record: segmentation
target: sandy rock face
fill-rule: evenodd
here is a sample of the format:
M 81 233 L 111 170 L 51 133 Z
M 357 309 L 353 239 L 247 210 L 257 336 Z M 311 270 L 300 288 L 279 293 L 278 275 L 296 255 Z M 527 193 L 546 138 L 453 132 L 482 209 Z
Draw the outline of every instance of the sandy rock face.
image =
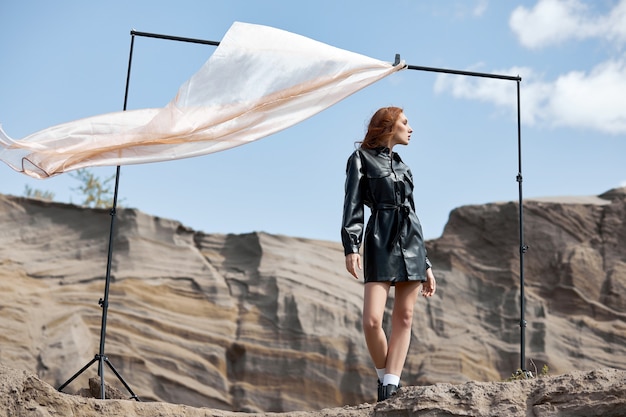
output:
M 174 221 L 156 218 L 133 210 L 119 210 L 112 268 L 105 353 L 139 398 L 244 411 L 313 409 L 331 405 L 355 403 L 372 393 L 364 391 L 360 375 L 368 373 L 369 366 L 360 331 L 361 284 L 342 275 L 338 244 L 253 233 L 246 235 L 208 235 L 191 231 Z M 0 353 L 0 362 L 17 363 L 58 387 L 98 354 L 102 311 L 97 302 L 103 295 L 109 224 L 108 212 L 2 196 L 0 203 L 0 271 L 4 314 L 0 321 L 5 348 Z M 66 389 L 71 393 L 85 386 L 97 369 L 96 364 Z M 106 380 L 117 383 L 115 375 L 105 366 Z
M 118 210 L 113 256 L 105 354 L 140 399 L 199 407 L 246 412 L 313 410 L 374 402 L 375 378 L 361 330 L 362 283 L 344 273 L 343 251 L 338 243 L 256 233 L 241 235 L 213 235 L 194 231 L 173 220 L 158 218 L 130 209 Z M 0 195 L 0 363 L 24 370 L 57 388 L 99 353 L 102 310 L 98 303 L 104 291 L 110 217 L 107 211 Z M 601 368 L 626 369 L 626 224 L 626 198 L 623 188 L 590 199 L 527 201 L 524 205 L 526 243 L 531 247 L 525 255 L 526 326 L 526 354 L 531 372 L 547 364 L 552 375 Z M 413 388 L 441 383 L 502 381 L 520 367 L 518 206 L 515 202 L 461 207 L 453 211 L 442 237 L 427 243 L 439 285 L 436 297 L 418 301 L 409 356 L 402 379 L 408 395 Z M 97 371 L 94 364 L 63 390 L 71 394 L 87 387 Z M 105 380 L 123 392 L 127 391 L 106 366 Z

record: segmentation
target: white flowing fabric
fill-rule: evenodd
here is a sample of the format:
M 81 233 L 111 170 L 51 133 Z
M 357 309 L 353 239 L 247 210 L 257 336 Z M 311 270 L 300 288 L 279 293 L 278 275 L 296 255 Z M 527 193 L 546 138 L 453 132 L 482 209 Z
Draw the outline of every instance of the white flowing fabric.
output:
M 10 139 L 0 127 L 0 159 L 17 171 L 36 178 L 44 178 L 84 167 L 126 165 L 187 158 L 217 152 L 253 141 L 282 130 L 318 113 L 357 91 L 394 72 L 403 69 L 404 65 L 394 65 L 324 44 L 299 35 L 269 27 L 235 22 L 225 35 L 219 46 L 200 70 L 181 86 L 175 98 L 165 108 L 132 110 L 100 115 L 47 128 L 18 141 Z

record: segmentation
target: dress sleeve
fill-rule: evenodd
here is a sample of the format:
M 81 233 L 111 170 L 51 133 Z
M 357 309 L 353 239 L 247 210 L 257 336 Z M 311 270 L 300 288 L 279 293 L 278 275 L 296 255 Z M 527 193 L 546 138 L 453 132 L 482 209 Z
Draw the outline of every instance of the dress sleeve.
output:
M 364 191 L 365 177 L 363 173 L 363 167 L 361 158 L 357 150 L 348 159 L 346 171 L 345 194 L 343 210 L 343 216 L 341 234 L 342 242 L 344 249 L 344 254 L 358 253 L 362 242 L 364 223 Z
M 411 189 L 413 190 L 413 177 L 412 173 L 410 169 L 407 169 L 407 172 L 405 178 L 409 181 Z M 427 255 L 426 253 L 425 262 L 425 268 L 426 270 L 430 268 L 432 268 L 432 264 Z M 413 197 L 413 193 L 412 192 L 409 201 L 413 211 L 415 212 L 415 205 Z

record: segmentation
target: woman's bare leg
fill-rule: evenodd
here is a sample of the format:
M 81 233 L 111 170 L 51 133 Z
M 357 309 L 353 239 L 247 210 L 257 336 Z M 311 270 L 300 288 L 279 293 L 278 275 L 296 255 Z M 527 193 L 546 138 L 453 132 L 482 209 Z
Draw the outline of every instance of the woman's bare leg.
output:
M 382 326 L 386 302 L 390 286 L 389 282 L 371 282 L 365 284 L 364 295 L 363 316 L 362 320 L 363 324 L 363 329 L 367 346 L 375 367 L 381 369 L 386 367 L 388 348 L 387 339 Z
M 395 284 L 395 297 L 392 318 L 392 327 L 385 367 L 387 374 L 392 374 L 400 377 L 405 363 L 410 343 L 414 306 L 417 300 L 421 283 L 419 282 L 404 282 Z

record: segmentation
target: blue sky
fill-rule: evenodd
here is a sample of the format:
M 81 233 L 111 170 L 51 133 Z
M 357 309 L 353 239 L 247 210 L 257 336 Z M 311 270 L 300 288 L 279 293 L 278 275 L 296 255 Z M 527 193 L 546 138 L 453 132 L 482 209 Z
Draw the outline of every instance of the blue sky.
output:
M 381 60 L 392 61 L 398 52 L 408 64 L 521 76 L 523 192 L 526 197 L 595 195 L 626 184 L 626 0 L 546 0 L 520 1 L 454 0 L 425 1 L 415 0 L 325 0 L 305 2 L 287 0 L 169 1 L 13 1 L 0 2 L 0 122 L 9 136 L 19 139 L 44 128 L 85 117 L 122 110 L 130 43 L 130 30 L 219 41 L 234 21 L 268 25 Z M 440 237 L 451 210 L 462 205 L 518 200 L 516 83 L 404 70 L 385 78 L 298 125 L 248 145 L 197 158 L 122 167 L 119 194 L 123 206 L 136 208 L 153 215 L 174 219 L 205 233 L 243 233 L 257 231 L 338 242 L 342 208 L 345 162 L 364 133 L 366 121 L 377 108 L 390 105 L 402 106 L 414 130 L 410 146 L 396 149 L 413 171 L 417 188 L 416 205 L 427 238 Z M 215 47 L 139 37 L 135 41 L 128 109 L 162 107 L 173 98 L 179 86 L 202 66 Z M 78 182 L 67 174 L 44 180 L 34 180 L 0 164 L 0 194 L 24 195 L 25 186 L 54 193 L 56 201 L 79 203 Z M 115 175 L 115 166 L 93 170 L 103 178 Z

